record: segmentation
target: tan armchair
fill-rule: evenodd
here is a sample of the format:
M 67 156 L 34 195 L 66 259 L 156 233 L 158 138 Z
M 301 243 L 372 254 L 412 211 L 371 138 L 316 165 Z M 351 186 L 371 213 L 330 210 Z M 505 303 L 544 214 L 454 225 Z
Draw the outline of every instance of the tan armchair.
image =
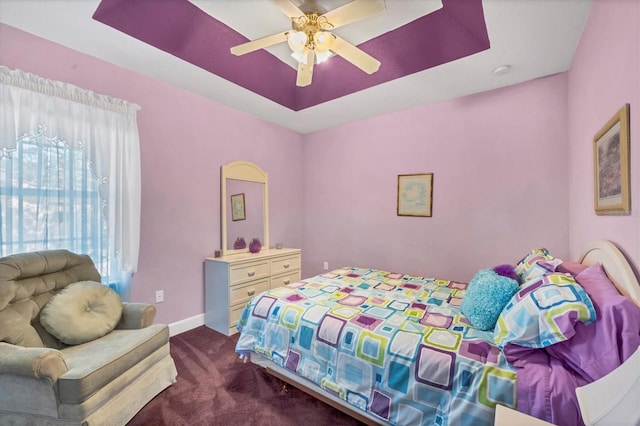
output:
M 162 324 L 152 324 L 156 313 L 154 306 L 140 303 L 123 304 L 121 317 L 115 328 L 102 337 L 77 345 L 66 345 L 48 331 L 40 322 L 40 313 L 47 303 L 65 287 L 81 281 L 100 281 L 100 275 L 89 257 L 64 250 L 53 250 L 21 254 L 0 258 L 0 424 L 73 425 L 124 425 L 148 402 L 161 391 L 175 382 L 177 373 L 169 351 L 169 328 Z

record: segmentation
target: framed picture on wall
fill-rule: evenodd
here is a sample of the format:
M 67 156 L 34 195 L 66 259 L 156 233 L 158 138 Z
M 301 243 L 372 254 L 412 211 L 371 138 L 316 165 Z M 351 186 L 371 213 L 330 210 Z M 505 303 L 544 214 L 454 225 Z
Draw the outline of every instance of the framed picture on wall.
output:
M 610 119 L 594 137 L 593 151 L 594 155 L 594 176 L 595 182 L 594 189 L 595 211 L 597 215 L 630 215 L 630 162 L 629 155 L 630 133 L 629 129 L 630 107 L 627 103 Z
M 433 173 L 426 173 L 422 174 L 414 174 L 398 175 L 397 206 L 397 216 L 404 216 L 431 217 L 432 213 L 433 177 Z
M 245 196 L 244 192 L 239 194 L 231 195 L 232 220 L 235 221 L 246 220 L 245 200 Z

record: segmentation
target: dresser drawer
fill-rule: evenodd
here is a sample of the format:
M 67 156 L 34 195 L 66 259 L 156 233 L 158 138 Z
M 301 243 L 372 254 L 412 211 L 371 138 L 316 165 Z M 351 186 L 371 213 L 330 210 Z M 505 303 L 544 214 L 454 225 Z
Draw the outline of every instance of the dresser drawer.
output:
M 271 274 L 273 275 L 290 271 L 299 270 L 301 267 L 301 260 L 299 255 L 291 255 L 293 256 L 282 257 L 271 260 Z
M 299 281 L 301 278 L 301 274 L 300 270 L 290 272 L 270 277 L 270 288 L 275 288 L 290 284 L 291 283 Z
M 269 276 L 269 264 L 267 260 L 259 261 L 232 266 L 230 270 L 230 281 L 229 285 L 232 286 L 251 280 L 267 277 Z
M 245 303 L 251 299 L 254 296 L 260 293 L 269 289 L 269 278 L 259 280 L 250 282 L 246 284 L 235 286 L 230 288 L 230 305 L 234 305 L 238 303 Z

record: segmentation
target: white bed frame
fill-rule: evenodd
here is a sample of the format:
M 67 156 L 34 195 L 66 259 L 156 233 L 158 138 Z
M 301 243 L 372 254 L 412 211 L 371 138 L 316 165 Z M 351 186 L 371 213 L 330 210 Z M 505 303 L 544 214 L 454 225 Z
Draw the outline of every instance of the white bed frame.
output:
M 600 379 L 585 386 L 576 388 L 576 393 L 584 422 L 588 426 L 621 424 L 636 425 L 640 424 L 640 346 L 620 367 Z M 605 271 L 620 293 L 633 301 L 636 305 L 640 306 L 640 286 L 635 272 L 632 265 L 618 247 L 607 241 L 595 241 L 587 247 L 581 259 L 581 263 L 588 265 L 601 263 Z
M 640 307 L 640 285 L 633 266 L 621 250 L 614 243 L 604 240 L 598 240 L 591 243 L 584 249 L 583 254 L 580 258 L 580 263 L 590 266 L 599 262 L 620 293 L 633 301 Z M 267 372 L 289 384 L 294 386 L 365 424 L 370 425 L 383 425 L 388 424 L 368 414 L 358 410 L 342 400 L 325 392 L 314 383 L 298 376 L 270 361 L 260 356 L 255 356 L 252 352 L 251 362 L 264 368 Z
M 580 259 L 580 263 L 587 265 L 592 265 L 598 263 L 602 264 L 603 268 L 620 293 L 631 300 L 640 307 L 640 286 L 633 265 L 616 245 L 609 241 L 599 240 L 591 243 L 586 247 Z

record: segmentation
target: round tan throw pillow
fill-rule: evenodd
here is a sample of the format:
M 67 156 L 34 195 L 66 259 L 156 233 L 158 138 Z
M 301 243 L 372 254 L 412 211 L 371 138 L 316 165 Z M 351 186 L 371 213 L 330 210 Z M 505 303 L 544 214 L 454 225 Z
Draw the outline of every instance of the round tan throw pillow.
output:
M 119 321 L 123 310 L 123 304 L 117 293 L 105 285 L 91 281 L 80 281 L 67 286 L 51 299 L 42 309 L 40 315 L 40 322 L 47 331 L 64 343 L 70 345 L 75 345 L 94 340 L 105 335 L 113 330 Z

